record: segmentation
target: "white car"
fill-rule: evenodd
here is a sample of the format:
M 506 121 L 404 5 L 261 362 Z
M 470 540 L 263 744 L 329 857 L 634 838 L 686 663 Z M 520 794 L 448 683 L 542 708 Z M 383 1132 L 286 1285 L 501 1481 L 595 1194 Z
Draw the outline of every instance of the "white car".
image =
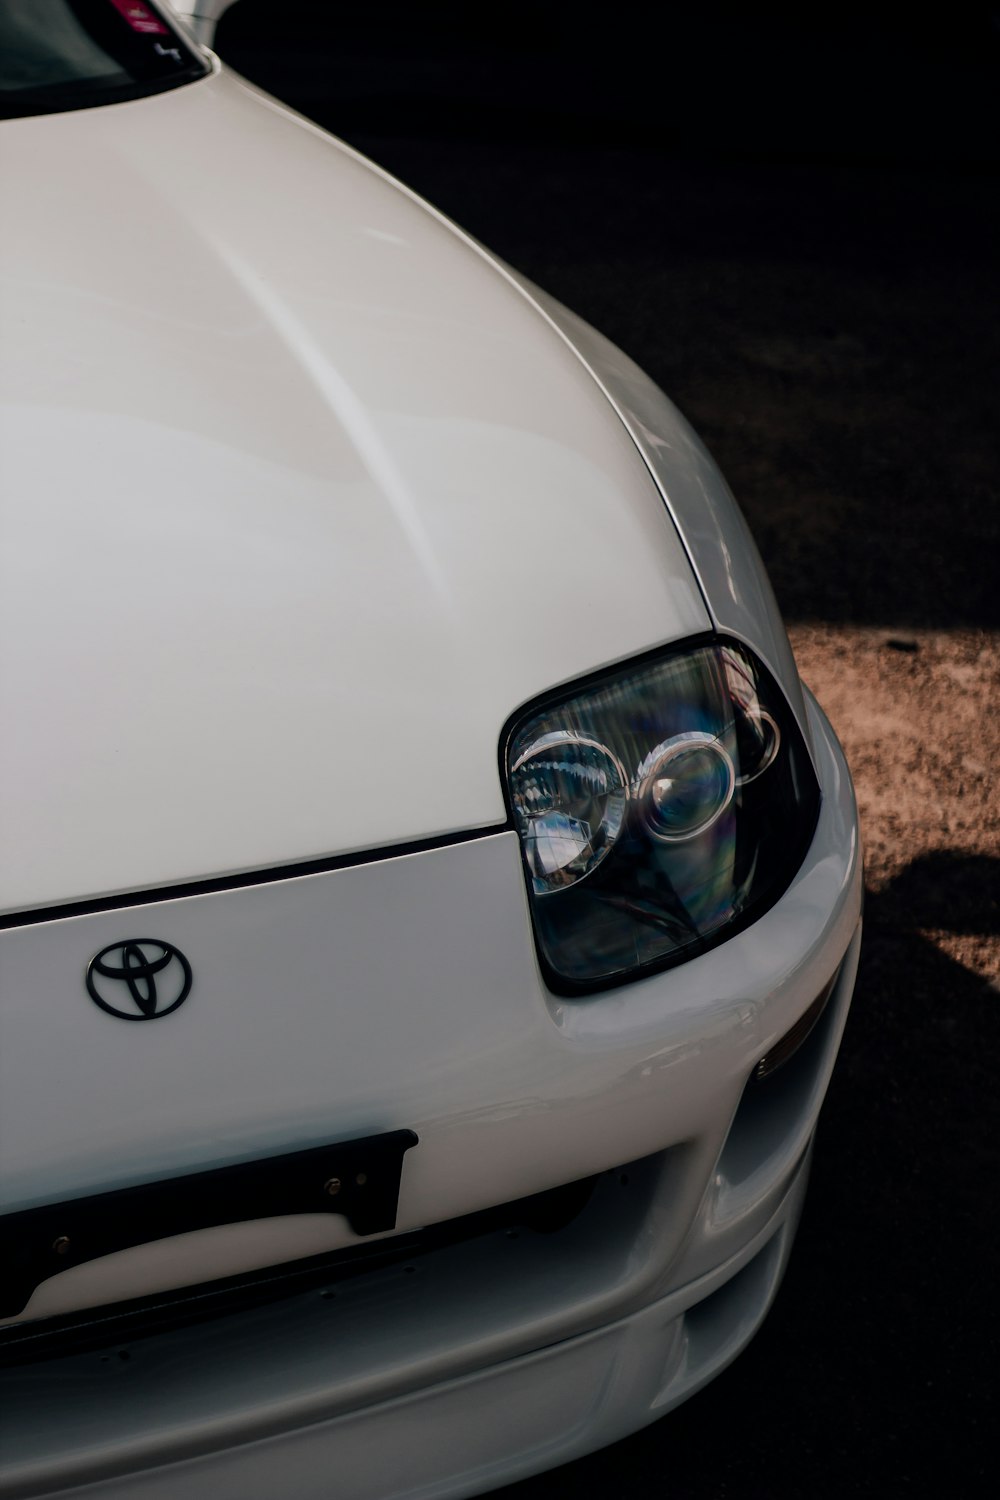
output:
M 852 994 L 860 936 L 861 862 L 851 778 L 827 720 L 800 682 L 758 555 L 723 479 L 679 413 L 625 356 L 379 169 L 223 69 L 165 9 L 128 0 L 2 0 L 2 202 L 2 829 L 0 1493 L 311 1500 L 472 1495 L 587 1452 L 665 1414 L 727 1365 L 761 1323 L 784 1271 L 805 1189 L 812 1137 Z

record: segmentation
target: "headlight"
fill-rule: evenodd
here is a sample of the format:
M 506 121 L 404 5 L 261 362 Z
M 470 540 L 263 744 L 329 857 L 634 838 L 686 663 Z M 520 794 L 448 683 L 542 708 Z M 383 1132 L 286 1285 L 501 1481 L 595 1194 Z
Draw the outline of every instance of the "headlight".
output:
M 777 686 L 745 646 L 715 639 L 672 649 L 586 684 L 517 718 L 506 740 L 506 785 L 514 826 L 519 834 L 536 937 L 547 980 L 553 988 L 570 992 L 605 986 L 690 957 L 739 930 L 781 896 L 801 862 L 815 825 L 820 796 L 801 736 Z
M 571 731 L 546 732 L 520 750 L 510 769 L 509 778 L 518 827 L 535 894 L 544 895 L 573 884 L 594 870 L 611 850 L 620 833 L 628 797 L 625 772 L 619 761 L 604 745 Z

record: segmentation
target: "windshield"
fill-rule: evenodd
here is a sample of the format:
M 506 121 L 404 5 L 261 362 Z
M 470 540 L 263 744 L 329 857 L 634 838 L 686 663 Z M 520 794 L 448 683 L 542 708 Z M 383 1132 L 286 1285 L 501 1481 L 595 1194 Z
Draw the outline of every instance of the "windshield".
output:
M 183 40 L 154 5 L 132 0 L 0 0 L 0 114 L 10 117 L 103 105 L 158 92 L 203 76 L 209 70 L 203 59 Z

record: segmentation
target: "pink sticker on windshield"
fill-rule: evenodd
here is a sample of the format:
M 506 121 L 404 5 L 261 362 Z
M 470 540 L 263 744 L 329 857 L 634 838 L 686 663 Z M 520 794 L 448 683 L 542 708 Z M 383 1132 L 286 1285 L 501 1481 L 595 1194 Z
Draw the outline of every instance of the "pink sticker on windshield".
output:
M 142 34 L 166 36 L 170 35 L 169 29 L 148 6 L 136 0 L 111 0 L 111 3 L 134 31 Z

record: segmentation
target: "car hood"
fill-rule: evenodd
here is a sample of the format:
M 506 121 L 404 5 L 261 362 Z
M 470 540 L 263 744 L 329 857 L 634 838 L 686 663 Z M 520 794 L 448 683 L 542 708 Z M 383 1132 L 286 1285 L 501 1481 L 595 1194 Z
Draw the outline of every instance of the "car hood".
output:
M 487 254 L 379 170 L 227 74 L 137 103 L 12 122 L 3 127 L 2 523 L 0 816 L 5 831 L 0 910 L 25 910 L 415 841 L 504 821 L 496 748 L 505 720 L 526 699 L 584 672 L 710 625 L 684 551 L 634 443 L 571 345 Z

